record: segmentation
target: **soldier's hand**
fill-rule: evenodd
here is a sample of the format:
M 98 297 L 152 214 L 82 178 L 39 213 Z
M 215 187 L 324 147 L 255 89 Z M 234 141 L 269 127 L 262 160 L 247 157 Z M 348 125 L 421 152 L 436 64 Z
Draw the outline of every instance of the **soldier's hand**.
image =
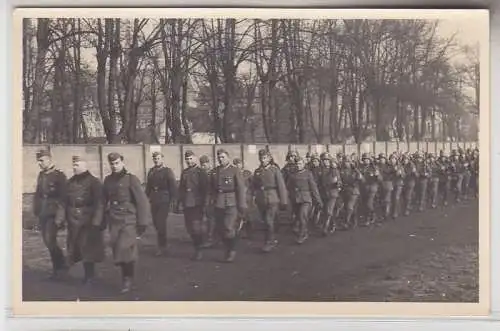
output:
M 138 236 L 142 236 L 146 230 L 146 225 L 138 225 L 136 226 L 137 234 Z
M 57 226 L 56 224 L 58 230 L 65 230 L 66 228 L 66 223 L 64 222 L 59 222 L 58 224 L 57 222 Z

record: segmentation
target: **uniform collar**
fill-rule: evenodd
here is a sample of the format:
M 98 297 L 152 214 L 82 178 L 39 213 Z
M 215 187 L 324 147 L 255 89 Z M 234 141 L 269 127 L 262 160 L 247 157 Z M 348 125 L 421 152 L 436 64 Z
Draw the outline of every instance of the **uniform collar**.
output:
M 55 171 L 56 169 L 54 164 L 53 163 L 50 167 L 45 170 L 42 171 L 46 174 L 48 174 Z

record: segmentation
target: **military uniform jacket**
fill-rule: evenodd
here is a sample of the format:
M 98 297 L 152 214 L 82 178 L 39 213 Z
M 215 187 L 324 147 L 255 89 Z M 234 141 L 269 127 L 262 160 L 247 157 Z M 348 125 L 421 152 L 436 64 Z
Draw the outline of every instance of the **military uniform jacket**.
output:
M 113 224 L 130 224 L 147 225 L 152 220 L 150 205 L 147 197 L 141 186 L 141 184 L 138 178 L 124 169 L 124 170 L 118 173 L 113 173 L 105 177 L 103 188 L 105 214 L 106 220 Z
M 386 164 L 382 169 L 382 173 L 383 179 L 386 182 L 390 182 L 394 184 L 399 186 L 403 185 L 404 171 L 403 167 L 399 165 Z
M 291 174 L 296 171 L 296 169 L 294 165 L 289 163 L 287 163 L 282 169 L 281 171 L 283 176 L 283 178 L 286 184 L 288 181 L 288 179 Z
M 319 203 L 322 203 L 318 188 L 311 172 L 306 169 L 301 170 L 303 171 L 298 171 L 294 172 L 289 176 L 287 184 L 288 189 L 290 193 L 290 200 L 294 203 L 312 203 L 313 200 Z
M 99 179 L 91 174 L 90 172 L 86 171 L 86 172 L 72 176 L 68 181 L 67 186 L 67 194 L 64 200 L 66 215 L 66 219 L 68 223 L 78 226 L 90 226 L 88 225 L 100 226 L 103 220 L 103 202 L 102 185 Z
M 172 170 L 167 167 L 163 166 L 155 167 L 150 168 L 147 175 L 146 190 L 146 194 L 152 204 L 167 204 L 171 201 L 177 197 L 177 186 L 175 176 Z
M 431 175 L 431 169 L 426 161 L 418 161 L 420 162 L 416 162 L 416 167 L 419 180 L 420 179 L 428 179 Z
M 252 183 L 252 190 L 258 205 L 280 204 L 283 205 L 287 204 L 287 190 L 283 176 L 279 168 L 274 165 L 270 164 L 265 167 L 259 166 L 254 173 Z
M 361 172 L 363 175 L 363 181 L 368 185 L 374 185 L 378 183 L 382 180 L 382 175 L 380 171 L 379 167 L 373 164 L 369 164 L 371 165 L 366 165 L 362 168 Z
M 213 203 L 216 208 L 236 207 L 241 210 L 247 208 L 246 199 L 245 184 L 240 169 L 232 165 L 224 166 L 220 165 L 214 169 L 213 174 L 211 177 L 211 195 Z
M 246 196 L 247 202 L 251 201 L 253 195 L 252 192 L 252 175 L 253 175 L 251 171 L 244 169 L 241 172 L 242 177 L 245 185 Z
M 51 168 L 40 172 L 37 178 L 37 184 L 34 199 L 34 215 L 40 218 L 55 217 L 64 212 L 63 201 L 66 194 L 66 189 L 67 179 L 63 172 L 52 166 Z
M 322 196 L 326 198 L 330 198 L 337 197 L 340 189 L 342 185 L 342 181 L 339 169 L 329 168 L 323 168 L 318 178 L 318 187 Z
M 346 189 L 347 192 L 353 194 L 358 195 L 360 194 L 359 185 L 364 179 L 363 174 L 358 170 L 354 168 L 348 169 L 350 168 L 345 168 L 341 170 L 341 175 L 342 181 L 347 190 Z
M 318 183 L 319 178 L 322 171 L 322 167 L 319 167 L 321 166 L 316 167 L 311 164 L 310 166 L 310 170 L 313 175 L 314 180 Z
M 413 161 L 409 161 L 408 163 L 403 166 L 405 174 L 405 178 L 407 182 L 414 182 L 418 176 L 418 174 L 417 167 Z
M 184 169 L 182 173 L 179 186 L 179 200 L 185 208 L 200 206 L 205 207 L 208 201 L 209 179 L 208 172 L 202 169 L 198 166 L 194 166 Z

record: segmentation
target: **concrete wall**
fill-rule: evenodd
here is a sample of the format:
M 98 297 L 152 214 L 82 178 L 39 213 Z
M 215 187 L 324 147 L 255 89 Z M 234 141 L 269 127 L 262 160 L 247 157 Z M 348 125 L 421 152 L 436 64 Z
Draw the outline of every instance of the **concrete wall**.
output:
M 161 150 L 165 156 L 166 165 L 171 167 L 178 179 L 185 164 L 182 156 L 186 150 L 192 150 L 197 156 L 208 155 L 214 167 L 216 163 L 216 150 L 223 147 L 229 154 L 231 158 L 241 158 L 246 168 L 253 171 L 259 165 L 257 151 L 267 146 L 263 144 L 251 145 L 229 144 L 221 145 L 96 145 L 23 145 L 23 193 L 33 193 L 36 185 L 36 178 L 39 170 L 35 157 L 37 151 L 41 149 L 50 149 L 56 166 L 63 171 L 68 177 L 72 176 L 72 166 L 71 159 L 74 154 L 86 154 L 88 159 L 90 171 L 96 176 L 102 179 L 110 173 L 107 154 L 111 152 L 119 152 L 124 156 L 127 169 L 136 175 L 144 183 L 147 170 L 152 166 L 151 153 L 157 150 Z M 332 155 L 340 152 L 348 154 L 361 152 L 380 153 L 391 153 L 398 150 L 402 152 L 426 151 L 436 153 L 443 149 L 446 153 L 459 147 L 466 148 L 474 148 L 478 146 L 477 142 L 444 143 L 422 142 L 401 143 L 393 142 L 375 142 L 358 145 L 289 145 L 285 144 L 267 145 L 278 165 L 283 166 L 287 152 L 292 149 L 297 151 L 303 156 L 308 152 L 318 152 L 329 151 Z

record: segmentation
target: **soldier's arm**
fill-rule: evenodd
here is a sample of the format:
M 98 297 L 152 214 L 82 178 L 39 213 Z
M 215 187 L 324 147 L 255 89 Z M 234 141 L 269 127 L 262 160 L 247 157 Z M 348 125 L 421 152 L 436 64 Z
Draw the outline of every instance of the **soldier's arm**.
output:
M 181 174 L 178 191 L 177 194 L 178 192 L 177 206 L 184 201 L 185 185 L 185 173 L 184 170 Z
M 234 174 L 234 178 L 236 186 L 236 195 L 238 208 L 242 209 L 246 209 L 247 208 L 246 203 L 246 189 L 245 182 L 241 173 L 237 168 Z
M 41 192 L 41 173 L 39 173 L 37 177 L 37 182 L 34 196 L 33 205 L 33 212 L 36 217 L 40 214 L 41 204 L 40 198 Z
M 169 168 L 167 170 L 167 179 L 169 187 L 170 193 L 172 199 L 176 199 L 178 195 L 178 192 L 176 180 L 174 172 Z
M 319 192 L 318 187 L 315 180 L 314 181 L 314 177 L 311 172 L 310 174 L 309 172 L 309 187 L 314 199 L 318 204 L 322 204 L 322 200 L 320 195 Z
M 152 171 L 152 167 L 148 172 L 146 178 L 145 192 L 148 197 L 149 197 L 152 189 L 151 188 L 151 182 L 150 178 Z
M 103 220 L 104 205 L 103 202 L 103 186 L 98 178 L 93 178 L 91 185 L 91 191 L 93 199 L 93 210 L 92 225 L 96 226 L 100 226 L 102 224 Z
M 278 170 L 280 169 L 276 169 L 275 173 L 277 188 L 281 204 L 284 205 L 288 204 L 288 194 L 285 182 L 282 173 Z
M 130 187 L 132 195 L 136 204 L 137 215 L 137 225 L 146 225 L 151 222 L 152 219 L 149 201 L 144 191 L 142 190 L 140 180 L 134 175 L 130 174 Z

